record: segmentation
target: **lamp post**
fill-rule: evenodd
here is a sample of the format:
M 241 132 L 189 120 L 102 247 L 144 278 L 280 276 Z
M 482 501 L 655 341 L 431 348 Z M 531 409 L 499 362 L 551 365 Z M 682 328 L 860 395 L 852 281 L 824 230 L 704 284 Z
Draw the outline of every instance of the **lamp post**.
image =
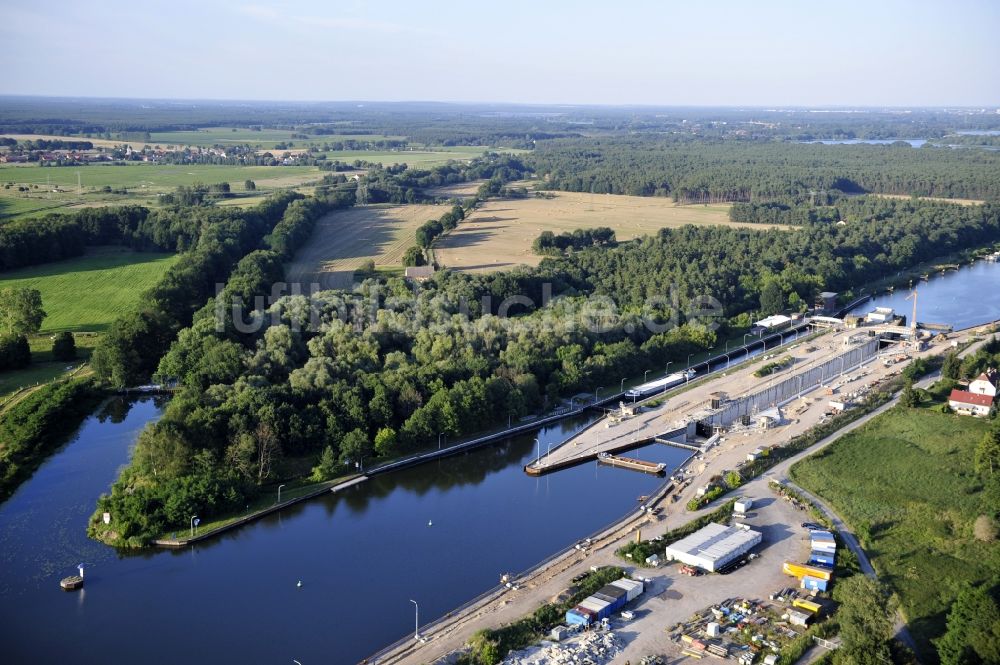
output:
M 625 378 L 624 377 L 621 379 L 620 386 L 620 393 L 624 392 L 624 390 L 623 386 Z
M 644 373 L 644 380 L 643 378 L 644 383 L 646 382 L 646 378 L 648 374 L 649 370 L 646 370 Z
M 536 460 L 540 460 L 540 442 L 538 438 L 535 438 L 536 446 Z
M 419 631 L 419 605 L 415 600 L 409 599 L 414 604 L 415 608 L 415 631 L 414 640 L 420 640 Z
M 595 391 L 595 404 L 597 403 L 598 399 L 598 394 L 599 390 L 603 389 L 603 386 L 596 388 Z
M 193 539 L 195 532 L 195 527 L 200 523 L 200 519 L 196 516 L 191 516 L 190 520 L 191 530 L 191 536 Z
M 672 365 L 672 361 L 666 363 L 665 374 L 666 375 L 670 374 L 669 373 L 669 367 L 671 363 Z
M 690 369 L 690 363 L 691 357 L 695 354 L 691 353 L 693 354 L 688 354 L 687 359 L 687 369 Z
M 278 486 L 277 495 L 277 503 L 281 503 L 281 489 L 286 485 L 282 484 Z
M 743 340 L 743 344 L 745 347 L 747 337 L 752 336 L 752 333 L 748 333 L 744 335 Z
M 439 433 L 438 442 L 439 446 L 438 447 L 440 451 L 442 446 L 441 440 L 442 442 L 442 433 Z

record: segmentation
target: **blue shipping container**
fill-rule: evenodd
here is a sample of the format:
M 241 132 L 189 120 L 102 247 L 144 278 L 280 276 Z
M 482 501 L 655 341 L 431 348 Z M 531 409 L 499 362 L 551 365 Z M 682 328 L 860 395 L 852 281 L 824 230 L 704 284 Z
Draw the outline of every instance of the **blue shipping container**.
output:
M 835 562 L 835 556 L 836 555 L 824 552 L 814 551 L 810 553 L 810 564 L 817 563 L 824 565 L 833 566 Z
M 567 611 L 565 618 L 568 625 L 588 625 L 590 621 L 589 616 L 576 613 L 573 609 Z
M 804 576 L 801 581 L 801 587 L 805 589 L 821 591 L 826 591 L 828 583 L 827 581 L 817 578 L 809 576 Z

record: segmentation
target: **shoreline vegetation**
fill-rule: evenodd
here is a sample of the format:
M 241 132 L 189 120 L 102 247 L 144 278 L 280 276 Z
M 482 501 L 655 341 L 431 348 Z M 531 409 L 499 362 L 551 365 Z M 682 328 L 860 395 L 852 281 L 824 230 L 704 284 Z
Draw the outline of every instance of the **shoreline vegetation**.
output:
M 555 118 L 544 137 L 525 119 L 433 121 L 412 113 L 408 130 L 393 129 L 366 111 L 356 111 L 373 140 L 403 140 L 396 165 L 335 163 L 307 149 L 305 159 L 326 164 L 310 194 L 278 191 L 251 208 L 213 205 L 233 194 L 228 183 L 178 186 L 155 210 L 133 205 L 0 223 L 0 269 L 42 264 L 103 244 L 176 254 L 174 263 L 143 299 L 143 307 L 112 322 L 92 354 L 91 365 L 100 380 L 114 389 L 151 380 L 179 383 L 164 419 L 141 433 L 132 462 L 97 507 L 90 535 L 100 536 L 96 516 L 111 511 L 116 528 L 104 538 L 117 546 L 141 547 L 164 532 L 182 529 L 191 513 L 209 521 L 245 509 L 279 479 L 306 478 L 326 479 L 344 475 L 360 461 L 396 459 L 446 435 L 451 440 L 500 423 L 553 409 L 563 399 L 704 354 L 767 314 L 806 311 L 820 291 L 850 292 L 938 258 L 1000 241 L 1000 208 L 994 203 L 972 206 L 856 195 L 863 192 L 991 199 L 1000 195 L 1000 180 L 988 166 L 1000 155 L 891 146 L 825 146 L 792 144 L 779 138 L 736 140 L 725 124 L 690 135 L 680 120 L 657 117 L 679 131 L 622 134 L 617 120 L 602 119 L 582 137 L 577 125 Z M 324 214 L 358 205 L 443 203 L 433 192 L 461 183 L 479 183 L 474 197 L 452 199 L 415 230 L 407 261 L 425 261 L 440 234 L 462 229 L 469 211 L 484 201 L 519 200 L 527 177 L 546 190 L 670 197 L 693 205 L 730 201 L 729 215 L 758 228 L 681 226 L 615 246 L 604 233 L 580 238 L 538 266 L 486 275 L 439 270 L 417 287 L 389 271 L 370 271 L 355 292 L 326 291 L 310 301 L 294 294 L 268 300 Z M 430 168 L 403 165 L 409 142 L 429 145 L 513 145 L 531 152 L 491 153 Z M 297 142 L 334 141 L 335 130 L 308 122 L 296 128 Z M 719 304 L 714 320 L 705 321 L 691 308 L 705 296 Z M 380 311 L 372 324 L 357 296 L 369 297 Z M 596 299 L 614 298 L 613 308 L 596 313 L 589 305 Z M 520 298 L 507 319 L 498 315 L 501 301 Z M 302 330 L 312 305 L 321 325 Z M 238 128 L 219 142 L 254 136 Z M 214 149 L 194 161 L 222 159 Z M 240 193 L 257 197 L 250 178 Z M 546 289 L 558 299 L 543 310 Z M 673 302 L 650 303 L 650 297 L 668 295 Z M 792 230 L 764 228 L 776 222 Z

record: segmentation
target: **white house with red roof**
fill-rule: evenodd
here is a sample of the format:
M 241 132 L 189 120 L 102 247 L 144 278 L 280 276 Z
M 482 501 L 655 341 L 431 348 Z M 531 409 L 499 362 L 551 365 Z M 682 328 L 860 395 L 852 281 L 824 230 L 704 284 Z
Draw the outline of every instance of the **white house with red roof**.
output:
M 985 371 L 969 384 L 969 392 L 981 395 L 987 395 L 994 398 L 997 396 L 998 373 L 996 369 L 990 368 Z
M 993 406 L 994 397 L 990 395 L 979 394 L 968 391 L 953 389 L 949 397 L 949 406 L 957 413 L 963 415 L 988 416 Z

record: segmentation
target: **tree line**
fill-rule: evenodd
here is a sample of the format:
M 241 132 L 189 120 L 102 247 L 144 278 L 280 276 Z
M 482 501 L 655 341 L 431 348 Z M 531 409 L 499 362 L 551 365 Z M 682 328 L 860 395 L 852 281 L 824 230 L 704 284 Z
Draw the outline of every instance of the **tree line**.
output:
M 264 325 L 250 332 L 241 332 L 227 316 L 220 331 L 210 303 L 177 337 L 158 367 L 159 378 L 178 378 L 182 386 L 162 419 L 141 434 L 132 463 L 98 507 L 115 515 L 114 538 L 95 520 L 90 533 L 120 545 L 139 545 L 168 528 L 181 526 L 192 513 L 208 517 L 241 506 L 272 478 L 282 456 L 319 458 L 317 479 L 419 448 L 441 435 L 458 436 L 552 406 L 560 397 L 615 382 L 711 347 L 728 326 L 746 326 L 749 312 L 760 308 L 763 286 L 775 283 L 784 301 L 811 300 L 816 289 L 854 287 L 937 254 L 1000 240 L 1000 210 L 996 206 L 966 207 L 920 202 L 876 199 L 868 203 L 877 214 L 845 226 L 814 222 L 794 231 L 685 227 L 610 248 L 591 248 L 543 261 L 540 267 L 479 276 L 440 271 L 414 297 L 411 286 L 400 278 L 366 279 L 356 293 L 324 292 L 313 297 L 285 296 L 257 313 Z M 222 297 L 266 295 L 281 266 L 263 251 L 239 262 Z M 722 307 L 719 329 L 709 329 L 691 309 L 703 294 L 715 297 Z M 669 323 L 669 306 L 647 300 L 669 293 L 673 286 L 682 312 L 661 331 L 644 325 L 645 320 Z M 502 300 L 510 296 L 528 297 L 507 317 L 496 316 Z M 540 307 L 548 287 L 557 297 Z M 312 315 L 321 325 L 305 326 Z M 378 315 L 368 318 L 374 302 Z
M 315 199 L 304 200 L 302 195 L 292 192 L 280 192 L 250 210 L 230 210 L 211 208 L 187 208 L 187 216 L 197 218 L 200 233 L 187 251 L 142 298 L 143 306 L 125 314 L 114 321 L 93 352 L 91 363 L 98 376 L 117 387 L 137 384 L 148 379 L 179 330 L 190 323 L 195 312 L 215 294 L 215 284 L 226 280 L 233 268 L 259 246 L 270 233 L 274 243 L 287 245 L 289 238 L 301 239 L 300 225 L 313 223 L 309 219 L 336 205 Z
M 613 246 L 617 244 L 615 233 L 610 227 L 599 227 L 591 229 L 577 229 L 571 232 L 564 232 L 557 235 L 550 231 L 543 231 L 533 242 L 532 249 L 536 254 L 549 255 L 558 255 L 563 253 L 567 250 L 579 250 L 591 247 Z
M 770 141 L 736 141 L 648 135 L 623 136 L 542 141 L 525 160 L 543 180 L 542 187 L 556 190 L 648 196 L 668 196 L 683 203 L 768 200 L 791 195 L 807 196 L 811 193 L 834 190 L 847 193 L 880 193 L 992 200 L 1000 199 L 1000 155 L 994 151 L 960 150 L 932 147 L 917 149 L 904 145 L 825 145 Z

